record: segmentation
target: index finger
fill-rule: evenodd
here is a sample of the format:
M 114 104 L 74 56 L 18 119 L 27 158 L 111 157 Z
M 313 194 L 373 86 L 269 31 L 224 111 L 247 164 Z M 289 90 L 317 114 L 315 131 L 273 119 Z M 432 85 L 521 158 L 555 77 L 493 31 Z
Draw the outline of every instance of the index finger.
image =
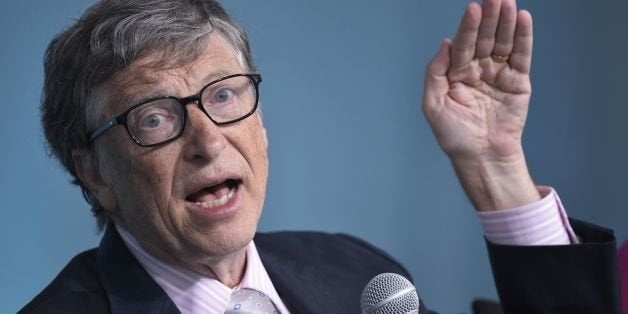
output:
M 462 19 L 457 33 L 451 45 L 451 67 L 454 69 L 460 69 L 467 65 L 475 56 L 477 38 L 482 15 L 481 7 L 476 3 L 471 3 L 466 9 Z

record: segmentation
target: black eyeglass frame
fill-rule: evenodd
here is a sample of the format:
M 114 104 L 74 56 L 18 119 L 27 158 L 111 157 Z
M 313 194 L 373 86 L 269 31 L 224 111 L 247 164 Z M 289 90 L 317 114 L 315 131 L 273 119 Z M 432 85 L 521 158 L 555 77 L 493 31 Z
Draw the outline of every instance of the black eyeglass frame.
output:
M 253 114 L 257 110 L 259 99 L 259 85 L 262 79 L 260 74 L 252 73 L 240 73 L 226 76 L 217 79 L 207 84 L 196 94 L 182 98 L 171 96 L 166 96 L 151 98 L 132 106 L 121 114 L 110 119 L 94 131 L 90 137 L 89 142 L 90 144 L 98 137 L 110 129 L 117 125 L 124 125 L 128 134 L 137 145 L 144 147 L 152 147 L 169 143 L 179 138 L 185 129 L 187 120 L 187 111 L 185 107 L 191 103 L 196 103 L 201 111 L 217 126 L 222 126 L 234 123 L 245 119 Z M 171 138 L 164 141 L 151 144 L 142 144 L 131 132 L 127 124 L 127 116 L 133 109 L 151 102 L 158 101 L 165 99 L 172 99 L 177 101 L 183 108 L 183 120 L 182 125 L 178 133 Z M 248 77 L 255 87 L 255 101 L 251 110 L 242 116 L 231 120 L 220 122 L 216 121 L 206 110 L 202 103 L 201 96 L 206 89 L 215 84 L 234 77 Z

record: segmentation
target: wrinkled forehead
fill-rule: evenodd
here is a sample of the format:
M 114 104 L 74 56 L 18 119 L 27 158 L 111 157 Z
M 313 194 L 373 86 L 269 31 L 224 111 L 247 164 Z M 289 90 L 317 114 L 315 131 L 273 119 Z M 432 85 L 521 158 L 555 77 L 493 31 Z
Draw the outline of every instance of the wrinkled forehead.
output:
M 149 54 L 136 60 L 109 80 L 103 87 L 105 108 L 101 111 L 104 116 L 120 113 L 135 104 L 151 98 L 165 96 L 186 97 L 196 93 L 206 84 L 221 77 L 237 73 L 248 72 L 240 53 L 219 34 L 213 32 L 208 36 L 204 45 L 205 49 L 194 55 L 194 58 L 186 58 L 174 57 L 166 58 L 158 51 Z

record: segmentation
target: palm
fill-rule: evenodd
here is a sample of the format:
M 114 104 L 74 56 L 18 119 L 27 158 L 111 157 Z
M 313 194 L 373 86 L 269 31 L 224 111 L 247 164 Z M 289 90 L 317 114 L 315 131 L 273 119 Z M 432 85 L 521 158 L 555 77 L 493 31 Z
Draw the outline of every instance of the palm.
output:
M 470 6 L 465 14 L 458 33 L 453 43 L 445 42 L 437 55 L 428 68 L 424 98 L 424 112 L 443 150 L 452 158 L 461 156 L 466 158 L 481 156 L 492 158 L 506 158 L 519 152 L 521 148 L 521 137 L 526 117 L 531 91 L 529 77 L 529 70 L 531 54 L 531 19 L 524 13 L 517 16 L 516 9 L 511 8 L 514 14 L 500 6 L 500 1 L 486 1 L 481 13 L 479 7 Z M 509 62 L 499 62 L 492 59 L 490 54 L 510 55 Z

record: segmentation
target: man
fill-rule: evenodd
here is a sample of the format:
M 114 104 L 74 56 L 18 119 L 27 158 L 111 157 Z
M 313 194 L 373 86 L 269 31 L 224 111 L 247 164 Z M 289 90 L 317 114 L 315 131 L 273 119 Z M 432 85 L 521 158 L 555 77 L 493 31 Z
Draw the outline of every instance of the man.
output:
M 255 73 L 246 35 L 214 1 L 103 1 L 90 8 L 76 24 L 55 38 L 46 53 L 46 77 L 42 107 L 44 131 L 54 153 L 80 186 L 98 220 L 106 230 L 99 248 L 79 254 L 42 293 L 24 308 L 23 312 L 106 312 L 223 313 L 235 292 L 251 290 L 263 292 L 277 311 L 301 313 L 359 313 L 359 293 L 371 277 L 383 272 L 408 273 L 396 261 L 372 246 L 352 237 L 314 233 L 255 234 L 263 205 L 268 172 L 267 137 L 258 108 L 260 75 Z M 529 79 L 532 45 L 532 21 L 528 12 L 517 11 L 513 0 L 488 0 L 482 5 L 469 5 L 454 41 L 445 40 L 427 70 L 424 98 L 424 113 L 484 224 L 501 302 L 508 312 L 532 313 L 544 310 L 561 310 L 566 313 L 614 312 L 618 308 L 613 239 L 607 231 L 575 222 L 575 235 L 552 189 L 537 189 L 529 175 L 520 141 L 531 93 Z M 595 269 L 594 276 L 582 270 Z

